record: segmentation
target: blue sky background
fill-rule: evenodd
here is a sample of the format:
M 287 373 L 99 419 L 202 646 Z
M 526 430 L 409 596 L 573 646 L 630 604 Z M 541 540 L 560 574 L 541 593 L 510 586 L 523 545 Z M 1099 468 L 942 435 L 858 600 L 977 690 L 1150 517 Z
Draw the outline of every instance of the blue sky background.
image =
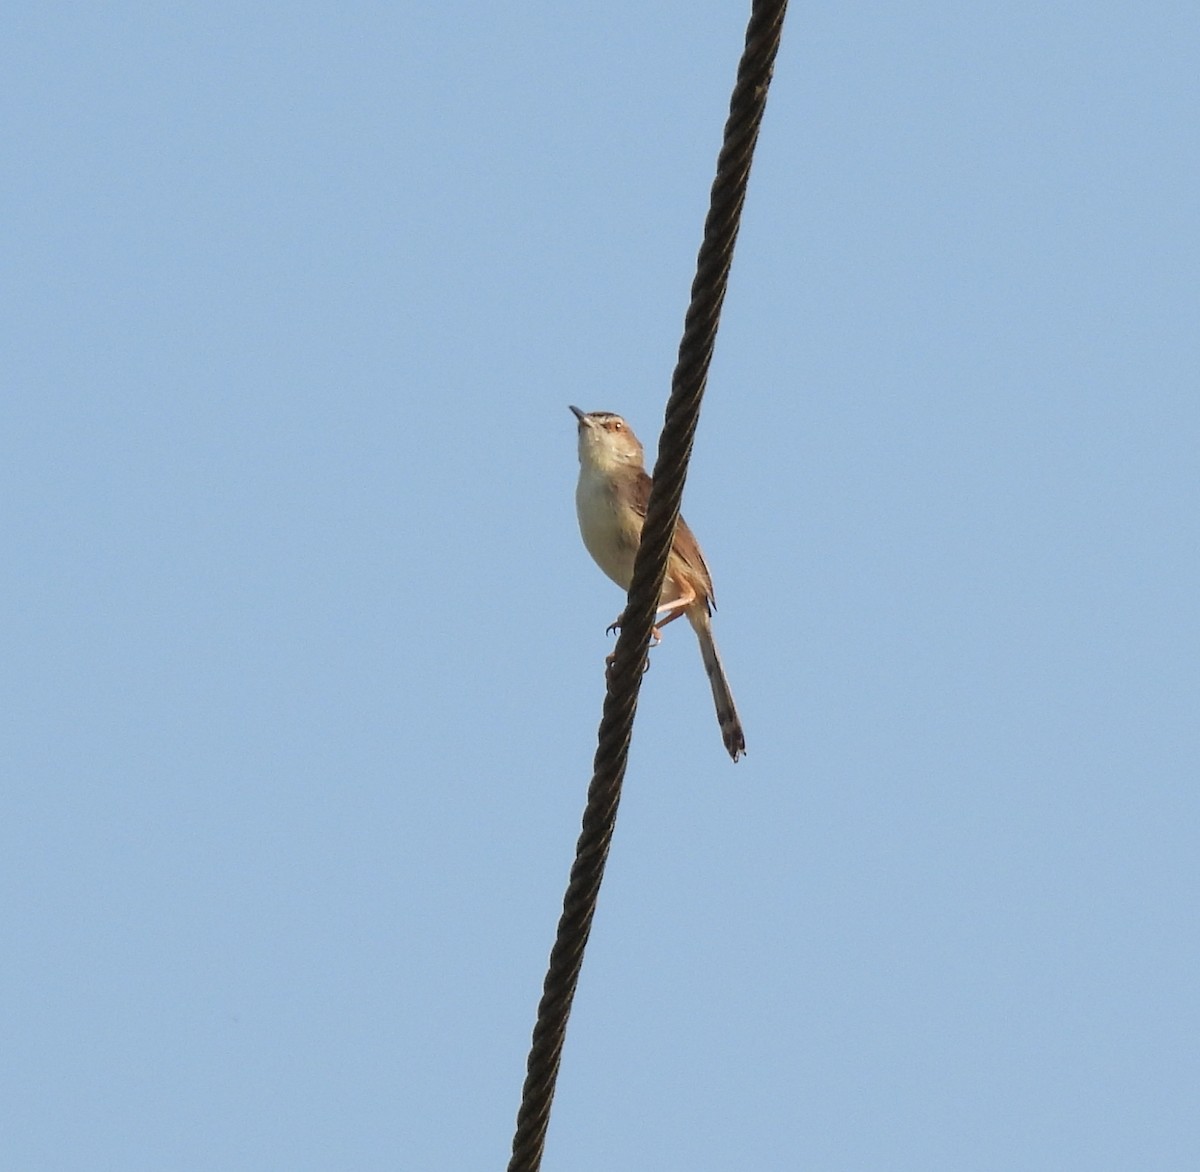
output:
M 661 420 L 747 8 L 723 4 L 14 4 L 4 18 L 0 506 L 4 640 L 0 806 L 0 1165 L 45 1170 L 492 1169 L 505 1166 L 536 1004 L 583 806 L 619 594 L 585 556 L 574 523 L 574 404 L 625 413 L 652 449 Z M 724 754 L 691 634 L 672 626 L 646 677 L 620 821 L 566 1047 L 546 1169 L 1175 1169 L 1200 1165 L 1198 943 L 1200 285 L 1200 12 L 1193 3 L 794 4 L 777 68 L 685 502 L 718 584 L 717 632 L 746 727 L 750 756 L 735 768 Z

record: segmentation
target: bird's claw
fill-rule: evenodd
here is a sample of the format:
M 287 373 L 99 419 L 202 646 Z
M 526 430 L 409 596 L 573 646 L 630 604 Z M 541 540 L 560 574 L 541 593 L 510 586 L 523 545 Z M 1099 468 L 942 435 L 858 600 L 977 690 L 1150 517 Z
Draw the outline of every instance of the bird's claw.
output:
M 613 672 L 615 657 L 615 653 L 606 656 L 605 662 L 606 666 L 605 671 L 606 682 L 611 682 Z M 643 661 L 642 670 L 643 674 L 647 672 L 650 664 L 648 658 Z
M 622 627 L 625 613 L 621 613 L 606 629 L 606 635 L 612 635 L 619 632 Z M 652 628 L 650 646 L 655 648 L 661 641 L 661 633 L 658 627 Z

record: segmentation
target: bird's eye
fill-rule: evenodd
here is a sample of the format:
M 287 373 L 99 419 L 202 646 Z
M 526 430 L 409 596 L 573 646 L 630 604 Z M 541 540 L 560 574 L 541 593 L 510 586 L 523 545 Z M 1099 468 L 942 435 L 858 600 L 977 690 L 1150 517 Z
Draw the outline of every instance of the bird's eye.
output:
M 623 430 L 623 424 L 619 421 L 614 421 L 612 424 L 612 430 L 619 432 Z

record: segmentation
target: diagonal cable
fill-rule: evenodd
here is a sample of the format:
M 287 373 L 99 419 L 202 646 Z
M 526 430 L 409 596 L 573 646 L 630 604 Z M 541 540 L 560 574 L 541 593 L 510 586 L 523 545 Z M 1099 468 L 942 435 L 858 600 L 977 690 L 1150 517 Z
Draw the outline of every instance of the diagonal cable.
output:
M 739 226 L 750 168 L 780 39 L 787 0 L 756 0 L 752 9 L 719 158 L 662 434 L 644 528 L 608 683 L 581 832 L 535 1023 L 508 1172 L 539 1172 L 568 1019 L 597 902 L 616 817 L 641 682 L 654 619 L 679 512 L 687 470 Z

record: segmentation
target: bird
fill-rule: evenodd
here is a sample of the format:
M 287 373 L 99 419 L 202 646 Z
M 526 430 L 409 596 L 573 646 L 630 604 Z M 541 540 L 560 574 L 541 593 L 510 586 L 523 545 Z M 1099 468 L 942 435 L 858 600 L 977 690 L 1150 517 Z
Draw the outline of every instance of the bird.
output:
M 576 489 L 576 507 L 583 544 L 601 570 L 624 591 L 629 590 L 653 480 L 644 467 L 644 448 L 629 425 L 620 415 L 605 411 L 585 412 L 573 405 L 570 409 L 577 419 L 580 471 Z M 713 697 L 723 743 L 735 763 L 746 751 L 744 732 L 713 635 L 711 617 L 715 604 L 712 579 L 697 540 L 681 516 L 677 525 L 656 616 L 653 642 L 658 643 L 662 627 L 685 615 L 696 634 Z M 609 630 L 621 626 L 620 616 Z

